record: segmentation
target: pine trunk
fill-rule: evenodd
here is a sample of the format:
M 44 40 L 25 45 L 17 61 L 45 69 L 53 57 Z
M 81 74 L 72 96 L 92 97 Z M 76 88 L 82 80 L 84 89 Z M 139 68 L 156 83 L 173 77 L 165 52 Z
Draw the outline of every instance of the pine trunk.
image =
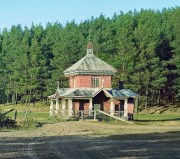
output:
M 138 114 L 139 104 L 138 106 L 139 100 L 139 98 L 137 96 L 135 99 L 135 116 L 139 115 Z
M 158 99 L 157 97 L 158 106 L 160 106 L 161 102 L 160 94 L 161 96 L 160 91 L 160 89 L 158 89 Z
M 7 106 L 9 102 L 9 96 L 7 94 Z
M 148 92 L 149 94 L 148 89 L 148 85 L 146 89 L 146 93 L 145 106 L 145 110 L 147 110 L 148 100 Z
M 28 107 L 28 105 L 27 94 L 25 100 L 26 107 Z
M 15 93 L 13 93 L 12 98 L 12 105 L 15 106 Z

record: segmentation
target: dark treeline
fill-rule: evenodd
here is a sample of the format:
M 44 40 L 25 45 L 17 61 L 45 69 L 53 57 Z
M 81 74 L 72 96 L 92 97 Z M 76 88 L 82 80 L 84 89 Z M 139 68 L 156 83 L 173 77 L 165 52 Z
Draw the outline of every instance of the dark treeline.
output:
M 58 80 L 60 87 L 68 87 L 68 82 L 62 72 L 86 54 L 86 45 L 90 37 L 94 47 L 94 54 L 113 66 L 118 69 L 118 73 L 113 79 L 113 87 L 116 88 L 119 80 L 123 80 L 126 88 L 130 88 L 139 94 L 141 103 L 146 109 L 148 104 L 175 103 L 180 96 L 180 79 L 179 81 L 180 70 L 180 7 L 164 9 L 161 11 L 148 10 L 134 11 L 130 11 L 127 13 L 114 14 L 113 18 L 106 18 L 103 14 L 97 18 L 93 18 L 77 24 L 73 21 L 63 26 L 58 22 L 54 23 L 48 23 L 44 29 L 41 25 L 32 25 L 31 28 L 26 27 L 22 28 L 21 25 L 12 26 L 10 30 L 4 29 L 0 35 L 0 103 L 8 103 L 12 102 L 14 105 L 18 102 L 26 103 L 27 105 L 31 102 L 46 100 L 48 95 L 54 94 Z

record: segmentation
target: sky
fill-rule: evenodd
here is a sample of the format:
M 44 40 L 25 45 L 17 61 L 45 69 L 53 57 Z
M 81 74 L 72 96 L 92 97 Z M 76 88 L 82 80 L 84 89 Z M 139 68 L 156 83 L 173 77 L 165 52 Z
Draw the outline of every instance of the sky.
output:
M 6 28 L 10 29 L 12 25 L 21 24 L 22 27 L 26 26 L 31 27 L 32 23 L 36 24 L 40 24 L 45 27 L 48 22 L 52 23 L 57 21 L 64 25 L 68 22 L 75 20 L 76 23 L 80 23 L 82 21 L 89 19 L 93 16 L 93 17 L 97 17 L 101 14 L 111 18 L 115 13 L 119 14 L 121 10 L 125 13 L 133 9 L 140 10 L 141 8 L 146 9 L 162 10 L 164 7 L 169 8 L 173 7 L 180 6 L 180 0 L 0 0 L 0 29 Z

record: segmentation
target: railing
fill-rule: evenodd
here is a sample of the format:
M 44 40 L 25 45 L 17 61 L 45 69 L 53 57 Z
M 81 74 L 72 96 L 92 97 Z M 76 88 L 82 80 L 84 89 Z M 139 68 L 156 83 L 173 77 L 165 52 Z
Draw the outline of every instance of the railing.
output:
M 79 117 L 83 118 L 81 117 L 85 116 L 94 116 L 94 112 L 99 110 L 75 110 L 72 112 L 72 116 L 80 114 L 79 115 Z M 102 111 L 109 114 L 110 114 L 114 116 L 123 118 L 124 116 L 124 111 L 114 111 L 113 113 L 110 111 Z M 59 115 L 62 116 L 68 116 L 68 110 L 59 110 Z M 100 114 L 98 113 L 100 112 L 96 112 L 96 115 Z
M 120 117 L 124 117 L 124 111 L 115 111 L 114 114 L 114 116 Z
M 77 110 L 73 111 L 71 116 L 69 116 L 69 111 L 67 110 L 61 110 L 58 112 L 60 112 L 59 114 L 61 117 L 68 118 L 68 120 L 71 120 L 76 118 L 79 119 L 83 120 L 86 119 L 92 119 L 96 120 L 100 118 L 101 118 L 101 114 L 103 114 L 107 116 L 111 117 L 117 120 L 126 121 L 128 121 L 126 120 L 130 118 L 125 118 L 124 115 L 124 111 L 113 111 L 115 112 L 108 111 L 92 110 Z

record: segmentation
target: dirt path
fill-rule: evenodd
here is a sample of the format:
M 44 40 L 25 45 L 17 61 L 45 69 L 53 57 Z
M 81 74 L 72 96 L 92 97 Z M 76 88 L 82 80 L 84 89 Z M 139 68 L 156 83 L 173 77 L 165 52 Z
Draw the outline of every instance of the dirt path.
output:
M 0 132 L 0 159 L 8 159 L 12 158 L 21 159 L 27 158 L 36 159 L 40 159 L 44 158 L 51 159 L 51 158 L 56 159 L 57 158 L 72 159 L 76 158 L 81 159 L 104 158 L 102 159 L 111 158 L 180 158 L 180 127 L 166 126 L 152 126 L 130 125 L 111 125 L 102 123 L 82 122 L 60 122 L 62 123 L 48 124 L 43 126 L 43 127 L 36 130 L 28 131 Z

